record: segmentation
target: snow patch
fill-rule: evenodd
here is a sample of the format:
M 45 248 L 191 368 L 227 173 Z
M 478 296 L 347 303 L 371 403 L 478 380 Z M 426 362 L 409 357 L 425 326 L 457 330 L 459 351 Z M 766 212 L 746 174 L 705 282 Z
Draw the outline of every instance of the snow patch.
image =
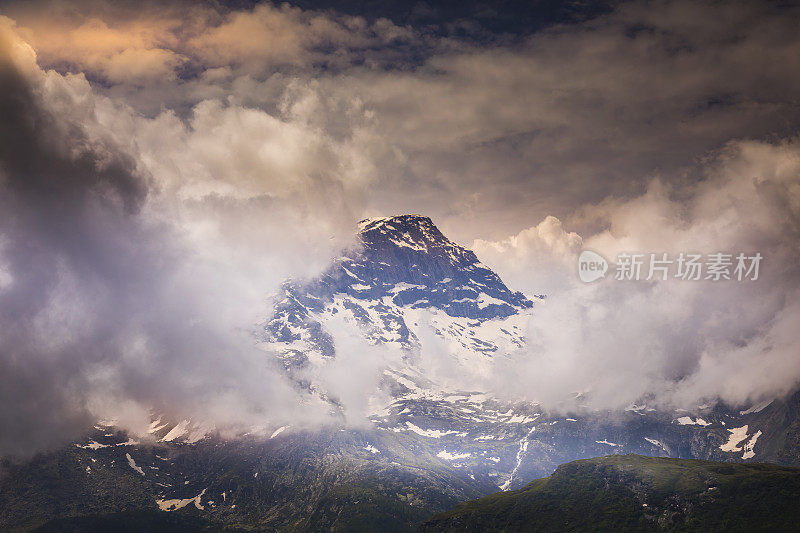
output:
M 742 448 L 738 445 L 747 438 L 748 424 L 738 428 L 727 429 L 731 434 L 727 443 L 724 444 L 719 447 L 722 451 L 729 452 L 735 452 L 742 451 Z
M 188 433 L 189 420 L 183 420 L 169 431 L 161 440 L 166 442 L 170 442 Z
M 290 426 L 282 426 L 276 430 L 271 434 L 270 439 L 272 439 L 278 436 L 279 435 L 289 427 Z
M 93 440 L 90 440 L 89 444 L 85 445 L 81 445 L 77 444 L 75 446 L 79 448 L 96 450 L 100 448 L 110 447 L 110 445 L 101 444 Z
M 450 430 L 446 431 L 436 430 L 426 430 L 419 427 L 412 423 L 407 421 L 406 425 L 409 430 L 422 436 L 433 438 L 440 438 L 447 435 L 456 433 L 456 431 Z
M 755 456 L 754 447 L 759 437 L 760 437 L 762 433 L 760 430 L 753 434 L 750 440 L 744 445 L 743 449 L 744 453 L 743 454 L 742 459 L 749 459 Z
M 137 465 L 132 457 L 129 453 L 126 453 L 126 457 L 129 465 L 132 469 L 136 471 L 143 476 L 145 475 L 144 470 L 143 472 L 142 468 Z
M 464 459 L 469 457 L 472 455 L 469 453 L 450 453 L 445 450 L 441 450 L 436 456 L 451 461 L 455 460 Z
M 751 407 L 744 411 L 740 411 L 740 415 L 745 415 L 759 412 L 763 410 L 771 404 L 774 400 L 768 400 L 763 402 L 762 402 Z
M 477 305 L 479 309 L 483 309 L 491 305 L 508 305 L 508 303 L 504 301 L 494 297 L 489 296 L 485 293 L 481 292 L 478 297 L 477 301 Z
M 516 463 L 507 480 L 501 485 L 498 487 L 503 491 L 507 491 L 509 488 L 522 462 L 522 460 L 528 448 L 530 435 L 531 436 L 534 432 L 536 428 L 535 425 L 519 442 L 519 447 L 516 458 Z
M 685 416 L 677 419 L 677 422 L 681 425 L 699 425 L 704 427 L 712 424 L 701 418 L 697 418 L 694 420 L 689 416 Z
M 168 423 L 162 423 L 162 419 L 160 417 L 154 421 L 152 421 L 147 430 L 147 433 L 152 434 L 166 427 Z
M 203 489 L 201 493 L 194 497 L 185 499 L 156 500 L 157 505 L 161 511 L 174 511 L 182 508 L 193 502 L 196 508 L 200 510 L 204 510 L 204 506 L 201 503 L 201 499 L 207 489 Z

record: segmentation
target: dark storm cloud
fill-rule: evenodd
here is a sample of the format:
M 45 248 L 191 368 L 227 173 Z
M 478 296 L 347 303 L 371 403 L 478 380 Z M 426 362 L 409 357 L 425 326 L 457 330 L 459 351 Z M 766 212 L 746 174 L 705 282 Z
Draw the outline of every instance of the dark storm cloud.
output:
M 60 364 L 55 365 L 43 355 L 37 339 L 49 334 L 36 330 L 44 325 L 37 323 L 49 305 L 64 268 L 89 278 L 111 276 L 113 284 L 136 272 L 125 251 L 127 235 L 107 236 L 105 224 L 126 225 L 125 218 L 133 216 L 146 196 L 145 180 L 137 173 L 132 159 L 104 146 L 93 149 L 81 125 L 60 121 L 43 108 L 31 84 L 11 58 L 13 43 L 6 31 L 0 34 L 0 116 L 4 117 L 0 135 L 0 231 L 5 270 L 13 281 L 3 289 L 0 304 L 0 407 L 0 451 L 21 453 L 59 439 L 92 421 L 80 400 L 85 383 L 79 369 L 83 361 L 102 358 L 102 334 L 93 339 L 93 344 L 74 344 L 67 340 Z
M 395 177 L 375 200 L 380 205 L 393 205 L 399 197 L 405 211 L 413 205 L 424 212 L 440 212 L 448 229 L 468 235 L 479 231 L 490 238 L 517 231 L 515 224 L 535 225 L 549 214 L 567 220 L 579 205 L 601 201 L 606 196 L 638 196 L 654 174 L 677 185 L 693 182 L 692 166 L 733 139 L 779 139 L 797 134 L 800 121 L 800 39 L 795 31 L 800 15 L 796 8 L 783 8 L 763 3 L 641 2 L 623 4 L 612 13 L 580 24 L 555 27 L 533 35 L 522 46 L 461 50 L 434 56 L 423 68 L 411 73 L 363 74 L 364 83 L 353 81 L 342 90 L 359 93 L 387 127 L 380 134 L 404 157 L 391 174 Z M 449 212 L 442 207 L 440 190 L 446 190 Z M 400 192 L 414 182 L 415 197 Z M 573 229 L 588 230 L 571 220 Z
M 225 322 L 223 293 L 231 288 L 213 278 L 220 272 L 191 262 L 191 252 L 183 248 L 176 229 L 142 213 L 151 182 L 134 159 L 112 141 L 88 130 L 92 115 L 80 113 L 81 103 L 61 78 L 38 71 L 26 46 L 4 25 L 0 27 L 0 112 L 4 118 L 0 134 L 0 333 L 0 454 L 26 455 L 76 436 L 100 416 L 131 417 L 119 423 L 139 428 L 146 423 L 150 407 L 176 416 L 193 414 L 224 429 L 226 423 L 270 421 L 268 405 L 287 414 L 295 398 L 287 387 L 266 367 L 263 352 L 256 351 L 248 334 Z
M 382 17 L 390 19 L 397 24 L 408 25 L 423 31 L 431 31 L 437 35 L 469 39 L 483 42 L 495 40 L 504 36 L 514 38 L 532 34 L 554 24 L 576 22 L 588 19 L 610 11 L 617 2 L 594 1 L 590 2 L 551 0 L 498 0 L 494 1 L 476 0 L 461 1 L 457 0 L 418 0 L 372 3 L 353 0 L 294 0 L 293 4 L 306 9 L 329 9 L 374 20 Z M 223 2 L 229 6 L 245 7 L 255 2 Z

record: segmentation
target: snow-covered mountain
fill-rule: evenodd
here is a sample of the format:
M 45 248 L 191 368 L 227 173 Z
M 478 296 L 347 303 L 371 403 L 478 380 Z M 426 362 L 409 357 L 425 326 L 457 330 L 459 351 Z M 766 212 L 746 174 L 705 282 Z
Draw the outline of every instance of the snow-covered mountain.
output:
M 510 290 L 494 272 L 479 261 L 473 252 L 447 239 L 428 217 L 413 214 L 364 220 L 359 224 L 358 247 L 345 253 L 319 278 L 304 283 L 286 282 L 276 304 L 274 317 L 265 325 L 265 341 L 282 354 L 288 365 L 304 365 L 310 360 L 319 361 L 336 353 L 330 322 L 344 322 L 357 326 L 359 334 L 371 343 L 386 345 L 412 353 L 420 348 L 420 328 L 429 326 L 463 358 L 486 357 L 522 345 L 522 328 L 529 315 L 534 303 L 521 293 Z
M 622 413 L 549 413 L 536 403 L 500 401 L 489 391 L 441 381 L 422 364 L 420 355 L 433 345 L 469 376 L 487 374 L 495 357 L 508 357 L 524 347 L 526 326 L 544 296 L 526 296 L 510 289 L 470 251 L 446 238 L 428 217 L 412 215 L 366 219 L 359 224 L 358 247 L 342 255 L 318 278 L 303 282 L 287 281 L 277 299 L 274 316 L 263 325 L 264 346 L 281 358 L 288 371 L 323 398 L 332 399 L 323 382 L 314 382 L 315 369 L 323 368 L 352 346 L 336 346 L 342 332 L 362 338 L 369 345 L 402 354 L 385 360 L 383 383 L 390 396 L 380 395 L 369 417 L 378 431 L 409 435 L 442 461 L 470 471 L 470 475 L 488 476 L 501 489 L 517 488 L 534 477 L 548 474 L 558 464 L 572 459 L 618 453 L 749 460 L 757 455 L 758 429 L 744 424 L 751 413 L 701 407 L 691 412 L 659 412 L 646 406 L 632 406 Z M 358 357 L 372 357 L 368 349 Z M 735 436 L 738 443 L 727 444 Z
M 544 305 L 544 296 L 526 296 L 511 289 L 471 251 L 447 239 L 428 217 L 412 214 L 363 220 L 358 226 L 358 245 L 335 259 L 324 273 L 313 280 L 287 281 L 276 298 L 273 315 L 264 322 L 258 335 L 267 353 L 278 358 L 296 382 L 336 410 L 346 408 L 318 377 L 341 357 L 355 357 L 349 364 L 358 365 L 376 357 L 381 379 L 374 383 L 354 383 L 360 394 L 372 396 L 367 414 L 374 429 L 368 433 L 358 453 L 366 451 L 375 459 L 402 463 L 409 453 L 422 454 L 437 463 L 505 490 L 519 487 L 534 478 L 549 474 L 558 464 L 576 459 L 618 453 L 745 461 L 768 457 L 774 450 L 764 442 L 786 423 L 773 420 L 787 408 L 761 405 L 745 410 L 701 406 L 689 411 L 662 412 L 639 404 L 617 413 L 583 410 L 571 413 L 549 412 L 537 403 L 502 401 L 490 391 L 443 379 L 425 365 L 423 354 L 434 346 L 463 376 L 487 374 L 495 358 L 510 357 L 524 347 L 527 322 L 535 319 L 536 305 Z M 169 422 L 154 421 L 150 434 L 161 443 L 181 445 L 200 443 L 214 430 L 186 420 Z M 284 440 L 303 429 L 299 425 L 268 428 L 265 435 Z M 398 449 L 396 439 L 405 444 Z
M 0 463 L 0 530 L 38 523 L 54 518 L 134 510 L 187 518 L 184 508 L 217 525 L 234 524 L 272 530 L 373 529 L 411 530 L 418 522 L 461 501 L 501 490 L 515 489 L 536 478 L 549 475 L 560 464 L 577 459 L 623 453 L 742 462 L 771 461 L 800 466 L 800 394 L 738 410 L 720 405 L 662 412 L 645 405 L 633 405 L 621 412 L 552 412 L 535 403 L 502 401 L 487 390 L 432 372 L 425 355 L 433 351 L 461 375 L 482 376 L 497 359 L 524 352 L 526 327 L 544 298 L 512 291 L 470 251 L 446 238 L 426 216 L 406 215 L 361 221 L 357 246 L 340 257 L 317 279 L 286 282 L 276 300 L 273 314 L 260 326 L 258 336 L 267 357 L 276 357 L 297 384 L 334 411 L 347 408 L 321 378 L 325 369 L 350 356 L 348 364 L 371 365 L 381 376 L 371 384 L 354 383 L 358 393 L 372 396 L 366 415 L 372 423 L 354 428 L 343 423 L 312 429 L 301 423 L 264 428 L 261 433 L 225 439 L 200 421 L 169 420 L 156 414 L 146 435 L 130 436 L 107 420 L 87 429 L 86 437 L 62 450 L 22 464 Z

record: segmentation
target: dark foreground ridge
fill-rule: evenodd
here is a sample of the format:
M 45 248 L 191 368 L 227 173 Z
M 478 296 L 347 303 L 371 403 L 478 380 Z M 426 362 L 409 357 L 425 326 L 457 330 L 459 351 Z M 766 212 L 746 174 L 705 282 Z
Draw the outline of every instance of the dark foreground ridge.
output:
M 694 460 L 648 457 L 630 454 L 609 456 L 575 461 L 560 466 L 550 477 L 536 480 L 517 491 L 496 494 L 460 504 L 451 511 L 434 516 L 420 527 L 420 532 L 557 531 L 797 531 L 800 523 L 800 469 L 766 464 L 736 464 Z

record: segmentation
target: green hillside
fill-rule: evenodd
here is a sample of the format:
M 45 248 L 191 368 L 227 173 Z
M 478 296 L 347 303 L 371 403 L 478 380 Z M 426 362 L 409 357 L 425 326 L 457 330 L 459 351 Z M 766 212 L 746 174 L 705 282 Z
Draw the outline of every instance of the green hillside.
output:
M 424 532 L 458 531 L 627 531 L 800 531 L 800 469 L 766 464 L 738 464 L 630 455 L 613 455 L 567 463 L 559 467 L 550 477 L 536 480 L 517 491 L 501 493 L 460 504 L 451 511 L 434 516 L 419 528 Z

